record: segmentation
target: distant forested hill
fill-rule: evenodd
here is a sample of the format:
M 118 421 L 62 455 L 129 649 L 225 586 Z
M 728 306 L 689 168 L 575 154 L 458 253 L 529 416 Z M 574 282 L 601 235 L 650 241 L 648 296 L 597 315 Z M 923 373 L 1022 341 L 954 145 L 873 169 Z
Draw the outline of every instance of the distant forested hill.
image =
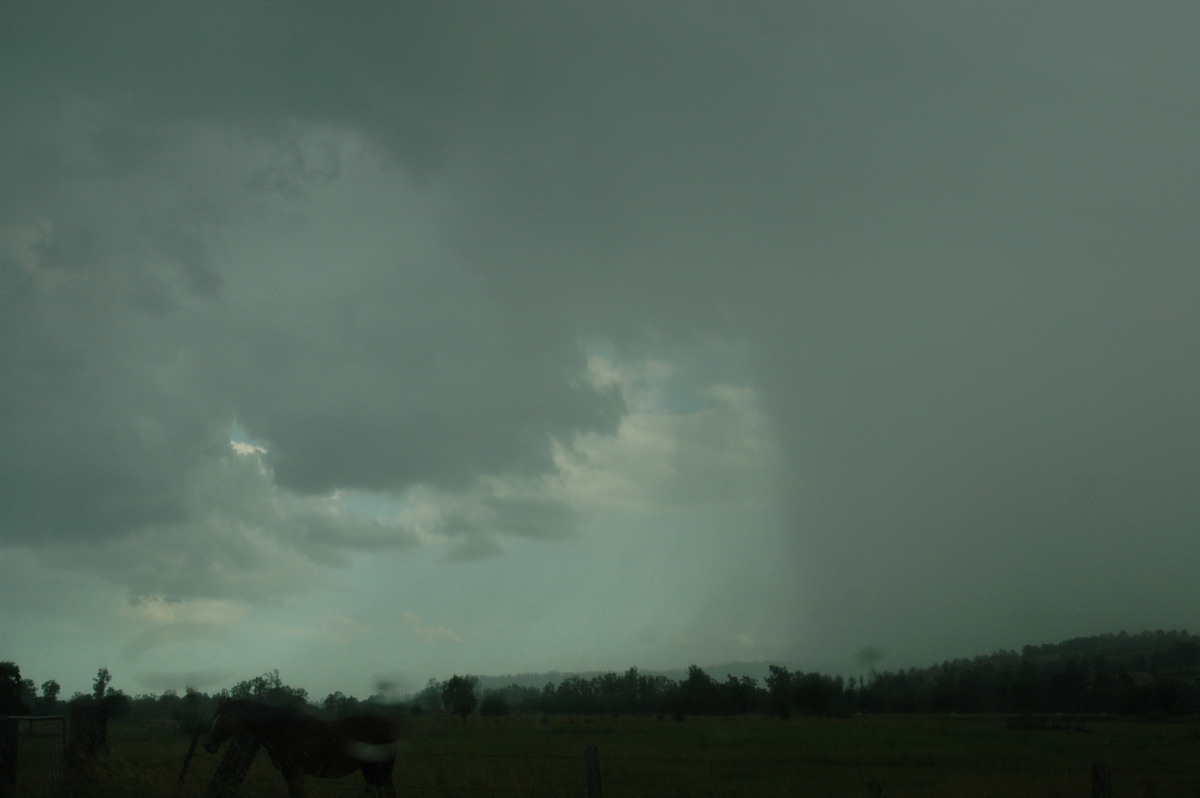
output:
M 1131 635 L 1124 632 L 1071 639 L 1057 644 L 1027 645 L 1022 649 L 1022 656 L 1040 664 L 1066 663 L 1082 659 L 1092 660 L 1093 667 L 1110 672 L 1189 673 L 1200 667 L 1200 638 L 1185 631 L 1157 631 Z
M 1185 631 L 1158 631 L 1131 634 L 1121 632 L 1024 646 L 1020 653 L 1009 650 L 917 668 L 868 672 L 850 677 L 794 670 L 779 664 L 735 662 L 703 668 L 693 665 L 686 670 L 571 673 L 551 672 L 470 678 L 478 712 L 485 714 L 654 715 L 664 716 L 763 714 L 842 715 L 860 713 L 1105 713 L 1145 716 L 1200 715 L 1200 638 Z M 418 693 L 400 696 L 381 694 L 362 699 L 336 692 L 321 699 L 283 683 L 277 670 L 241 682 L 212 696 L 195 690 L 129 697 L 110 688 L 104 698 L 111 717 L 127 714 L 137 720 L 172 718 L 189 733 L 211 716 L 221 696 L 247 697 L 340 717 L 372 710 L 400 714 L 448 712 L 454 678 L 433 679 Z M 32 679 L 23 679 L 15 662 L 0 662 L 0 696 L 16 697 L 23 712 L 31 707 L 43 714 L 56 714 L 64 709 L 55 680 L 45 681 L 41 698 L 35 695 Z M 89 702 L 96 698 L 80 693 L 66 703 Z
M 557 685 L 568 677 L 580 677 L 589 679 L 602 676 L 609 672 L 597 670 L 594 671 L 568 672 L 553 671 L 492 676 L 479 676 L 479 686 L 484 691 L 505 688 L 515 685 L 520 687 L 540 689 L 549 684 Z M 731 675 L 738 679 L 745 677 L 754 679 L 762 683 L 770 673 L 771 665 L 777 663 L 733 661 L 732 662 L 702 666 L 702 670 L 715 679 L 724 679 Z M 666 678 L 672 681 L 680 681 L 686 679 L 689 672 L 687 668 L 652 670 L 633 668 L 642 674 Z
M 1125 632 L 1070 639 L 1059 643 L 1025 645 L 1020 653 L 1010 650 L 918 668 L 871 672 L 856 679 L 799 671 L 765 663 L 736 663 L 677 671 L 639 671 L 634 667 L 623 673 L 549 673 L 480 678 L 482 691 L 500 696 L 515 710 L 552 712 L 671 712 L 702 713 L 741 711 L 818 714 L 846 712 L 1102 712 L 1132 714 L 1200 714 L 1200 638 L 1185 631 L 1158 631 L 1130 635 Z
M 862 688 L 862 708 L 869 711 L 1046 712 L 1112 712 L 1130 714 L 1194 714 L 1200 711 L 1200 637 L 1181 631 L 1158 631 L 1130 635 L 1124 632 L 1077 638 L 1054 644 L 1026 645 L 1021 653 L 1002 651 L 968 660 L 949 661 L 927 668 L 873 674 Z

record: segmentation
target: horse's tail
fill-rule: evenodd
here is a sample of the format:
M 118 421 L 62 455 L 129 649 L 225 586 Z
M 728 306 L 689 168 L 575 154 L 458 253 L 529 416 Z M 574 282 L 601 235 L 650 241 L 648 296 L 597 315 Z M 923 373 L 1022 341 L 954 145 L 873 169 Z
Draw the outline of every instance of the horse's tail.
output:
M 401 723 L 398 718 L 379 715 L 367 715 L 347 719 L 342 721 L 350 739 L 346 742 L 346 753 L 363 762 L 383 762 L 394 759 L 397 754 L 397 742 L 401 733 Z

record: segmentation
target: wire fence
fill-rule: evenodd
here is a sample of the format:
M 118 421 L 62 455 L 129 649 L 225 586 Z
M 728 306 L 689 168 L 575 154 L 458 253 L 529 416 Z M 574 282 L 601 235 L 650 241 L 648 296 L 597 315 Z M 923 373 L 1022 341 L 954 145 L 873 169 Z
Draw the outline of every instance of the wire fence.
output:
M 1000 763 L 982 757 L 978 762 L 957 761 L 944 755 L 904 756 L 868 761 L 851 751 L 827 753 L 798 750 L 786 756 L 740 749 L 736 755 L 639 755 L 622 749 L 615 737 L 611 746 L 580 745 L 571 752 L 500 752 L 436 749 L 429 743 L 402 748 L 393 777 L 399 797 L 470 796 L 608 796 L 612 798 L 677 798 L 685 796 L 950 796 L 1029 794 L 1105 798 L 1200 796 L 1200 762 L 1195 757 L 1172 762 L 1159 756 L 1113 763 L 1028 764 L 1017 760 Z M 187 738 L 172 729 L 169 735 L 109 734 L 104 777 L 110 779 L 103 794 L 196 798 L 212 794 L 213 779 L 223 757 L 187 747 Z M 37 798 L 63 795 L 63 736 L 61 717 L 56 728 L 24 726 L 16 782 L 2 797 Z M 283 795 L 287 789 L 265 753 L 256 757 L 238 796 Z M 362 777 L 350 776 L 339 780 L 307 779 L 305 793 L 313 798 L 331 798 L 363 792 Z M 121 787 L 135 778 L 136 790 Z
M 66 756 L 66 718 L 62 716 L 8 716 L 0 719 L 0 798 L 12 796 L 55 796 L 63 793 Z
M 631 798 L 679 798 L 683 796 L 900 796 L 1032 794 L 1102 798 L 1133 796 L 1200 796 L 1200 773 L 1193 768 L 1152 766 L 1114 770 L 1101 761 L 1088 766 L 950 765 L 929 761 L 895 761 L 872 767 L 849 761 L 784 758 L 710 757 L 603 755 L 593 746 L 576 754 L 500 754 L 427 751 L 403 755 L 398 760 L 394 781 L 398 796 L 529 796 L 533 798 L 572 796 Z M 362 779 L 353 776 L 338 780 L 309 780 L 307 795 L 319 798 L 362 793 Z M 199 795 L 208 788 L 210 775 L 219 764 L 219 756 L 198 755 L 182 796 Z M 246 796 L 283 794 L 282 777 L 264 761 L 259 761 L 260 778 L 241 793 Z M 182 767 L 182 756 L 163 763 L 166 767 Z

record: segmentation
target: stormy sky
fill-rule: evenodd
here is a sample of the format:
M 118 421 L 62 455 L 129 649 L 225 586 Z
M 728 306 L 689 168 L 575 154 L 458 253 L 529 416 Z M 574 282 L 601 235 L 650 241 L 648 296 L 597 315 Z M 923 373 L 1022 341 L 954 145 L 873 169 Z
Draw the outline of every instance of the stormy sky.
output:
M 456 673 L 681 667 L 750 659 L 851 676 L 867 664 L 888 670 L 1102 632 L 1200 628 L 1200 48 L 1200 13 L 1193 3 L 618 2 L 78 3 L 8 1 L 0 15 L 0 654 L 37 682 L 56 678 L 69 696 L 105 664 L 128 694 L 194 685 L 211 692 L 272 669 L 315 695 L 413 689 Z

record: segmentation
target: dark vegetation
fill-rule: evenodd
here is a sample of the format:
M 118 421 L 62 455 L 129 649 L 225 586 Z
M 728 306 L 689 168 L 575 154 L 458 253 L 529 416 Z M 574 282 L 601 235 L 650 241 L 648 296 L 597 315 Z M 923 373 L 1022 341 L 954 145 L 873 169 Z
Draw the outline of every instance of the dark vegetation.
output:
M 536 687 L 513 682 L 506 686 L 481 687 L 479 677 L 455 675 L 443 682 L 432 679 L 422 691 L 399 699 L 378 695 L 362 699 L 336 692 L 316 701 L 303 689 L 284 685 L 277 670 L 249 679 L 212 696 L 192 689 L 131 697 L 109 686 L 111 676 L 106 668 L 99 669 L 90 694 L 77 693 L 66 702 L 59 699 L 60 686 L 53 679 L 42 683 L 40 693 L 13 662 L 0 663 L 0 714 L 55 714 L 76 703 L 103 703 L 110 718 L 128 716 L 130 720 L 172 720 L 186 733 L 209 721 L 219 697 L 255 698 L 336 718 L 367 711 L 420 715 L 447 712 L 466 720 L 470 715 L 503 716 L 512 713 L 543 715 L 649 715 L 681 719 L 690 715 L 773 714 L 781 717 L 865 714 L 992 713 L 1103 713 L 1137 716 L 1200 715 L 1200 638 L 1186 631 L 1106 634 L 947 662 L 927 668 L 872 672 L 848 679 L 772 665 L 764 679 L 727 674 L 721 679 L 694 665 L 679 679 L 631 668 L 623 673 L 572 675 Z

